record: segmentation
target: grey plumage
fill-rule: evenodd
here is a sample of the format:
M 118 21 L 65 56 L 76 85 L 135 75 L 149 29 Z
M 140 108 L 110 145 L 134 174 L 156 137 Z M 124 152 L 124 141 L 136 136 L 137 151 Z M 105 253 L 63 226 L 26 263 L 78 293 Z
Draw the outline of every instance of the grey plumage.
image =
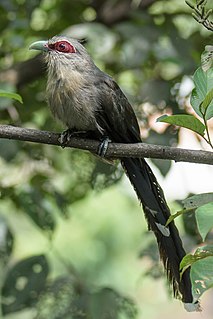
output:
M 87 76 L 83 76 L 83 70 L 86 69 L 96 68 L 93 62 L 82 45 L 73 40 L 73 45 L 78 47 L 78 52 L 74 57 L 74 58 L 57 51 L 50 51 L 46 58 L 48 69 L 47 96 L 48 102 L 53 115 L 70 129 L 83 130 L 101 130 L 96 120 L 95 113 L 96 111 L 94 106 L 98 108 L 99 103 L 100 104 L 98 91 L 91 90 L 92 85 L 96 89 L 95 83 L 91 82 L 91 78 L 94 78 L 94 74 L 87 74 Z M 57 41 L 58 37 L 55 37 L 50 40 L 50 44 Z M 72 72 L 66 72 L 67 68 L 72 69 Z M 64 36 L 62 40 L 68 40 Z

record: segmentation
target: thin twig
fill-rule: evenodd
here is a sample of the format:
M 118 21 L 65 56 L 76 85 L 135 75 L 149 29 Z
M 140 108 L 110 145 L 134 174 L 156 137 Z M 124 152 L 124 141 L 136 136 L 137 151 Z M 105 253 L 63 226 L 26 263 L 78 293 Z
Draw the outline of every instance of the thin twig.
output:
M 195 20 L 199 23 L 200 23 L 207 29 L 211 31 L 213 31 L 213 23 L 209 18 L 209 16 L 213 13 L 213 9 L 211 9 L 207 10 L 205 6 L 206 6 L 207 0 L 203 0 L 197 1 L 196 5 L 192 4 L 190 1 L 186 0 L 185 0 L 186 4 L 191 8 L 193 9 L 192 15 Z
M 210 135 L 207 121 L 205 116 L 203 117 L 205 126 L 206 127 L 207 139 L 204 138 L 211 147 L 213 150 L 213 144 L 211 143 L 211 139 Z
M 152 145 L 143 143 L 127 144 L 110 143 L 106 153 L 106 158 L 110 158 L 135 157 L 142 157 L 151 158 L 166 159 L 173 160 L 177 162 L 188 162 L 213 165 L 213 152 L 211 152 L 200 150 L 191 150 L 159 145 Z M 46 144 L 61 146 L 59 139 L 61 134 L 47 131 L 41 131 L 33 129 L 10 126 L 11 125 L 0 125 L 0 138 L 3 138 L 30 142 Z M 65 147 L 69 147 L 76 148 L 89 151 L 97 155 L 97 152 L 100 142 L 96 140 L 85 139 L 73 137 Z

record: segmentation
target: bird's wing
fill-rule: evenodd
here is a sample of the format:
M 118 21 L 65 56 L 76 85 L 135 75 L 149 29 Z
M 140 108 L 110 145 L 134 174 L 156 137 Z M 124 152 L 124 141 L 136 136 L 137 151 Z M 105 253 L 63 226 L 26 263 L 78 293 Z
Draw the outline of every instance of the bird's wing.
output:
M 134 112 L 131 106 L 126 97 L 122 91 L 116 83 L 110 77 L 108 78 L 105 77 L 101 82 L 100 80 L 98 84 L 99 92 L 99 107 L 97 111 L 97 121 L 100 126 L 104 129 L 106 135 L 108 135 L 111 140 L 115 142 L 130 143 L 134 143 L 141 142 L 139 126 Z

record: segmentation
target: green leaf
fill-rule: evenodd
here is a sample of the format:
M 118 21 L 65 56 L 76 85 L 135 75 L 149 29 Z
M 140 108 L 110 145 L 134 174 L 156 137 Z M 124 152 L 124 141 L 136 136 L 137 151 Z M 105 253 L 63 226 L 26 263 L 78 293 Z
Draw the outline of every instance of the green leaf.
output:
M 192 265 L 200 260 L 204 259 L 208 257 L 213 257 L 213 246 L 211 245 L 205 245 L 207 246 L 200 247 L 195 251 L 194 255 L 190 254 L 185 255 L 180 264 L 181 276 L 187 268 L 192 266 Z
M 199 260 L 209 257 L 213 257 L 213 245 L 208 245 L 200 247 L 195 251 L 194 255 L 191 254 L 187 254 L 182 260 L 180 264 L 180 269 L 182 269 L 191 266 L 191 265 Z
M 205 126 L 201 121 L 192 115 L 182 114 L 178 115 L 174 115 L 170 116 L 164 115 L 158 118 L 157 121 L 158 122 L 163 122 L 179 126 L 187 128 L 193 131 L 202 136 L 204 136 Z
M 203 68 L 198 68 L 195 72 L 193 78 L 195 86 L 195 87 L 192 92 L 190 101 L 192 106 L 195 111 L 199 116 L 203 117 L 203 115 L 200 108 L 201 105 L 204 101 L 206 97 L 213 88 L 213 68 L 207 69 L 209 70 L 205 72 L 201 69 Z M 206 120 L 210 119 L 213 115 L 213 100 L 210 100 L 212 101 L 208 104 L 208 108 L 206 110 L 205 116 Z
M 189 197 L 184 200 L 182 200 L 182 202 L 184 209 L 177 212 L 169 217 L 165 226 L 168 226 L 174 219 L 183 214 L 187 213 L 191 213 L 196 211 L 196 208 L 197 210 L 199 206 L 203 207 L 204 205 L 210 203 L 208 202 L 213 202 L 213 193 L 204 193 L 202 194 L 194 195 Z
M 190 276 L 191 278 L 192 286 L 192 290 L 193 296 L 195 300 L 198 300 L 203 293 L 207 290 L 213 286 L 213 246 L 211 245 L 206 245 L 208 246 L 199 247 L 196 251 L 194 255 L 186 255 L 183 259 L 180 266 L 181 266 L 182 272 L 190 266 L 191 266 Z
M 194 195 L 189 197 L 184 200 L 182 200 L 182 203 L 184 207 L 184 209 L 196 208 L 198 207 L 206 204 L 213 201 L 213 193 L 204 193 L 202 194 Z
M 8 92 L 0 90 L 0 97 L 4 97 L 14 99 L 18 101 L 23 104 L 23 102 L 22 97 L 18 94 L 16 93 Z
M 2 290 L 2 310 L 3 314 L 11 313 L 26 308 L 30 307 L 37 303 L 39 294 L 44 290 L 49 269 L 47 261 L 45 255 L 39 255 L 27 258 L 19 262 L 12 267 L 8 272 L 6 276 Z
M 206 236 L 213 226 L 213 202 L 211 202 L 197 208 L 195 212 L 196 216 L 197 223 L 199 232 L 204 242 Z
M 197 261 L 192 267 L 190 274 L 191 279 L 192 283 L 192 290 L 193 296 L 195 300 L 198 300 L 202 294 L 210 288 L 213 287 L 213 258 L 212 256 L 206 258 L 202 260 Z
M 202 102 L 200 106 L 200 110 L 204 117 L 204 118 L 206 117 L 206 113 L 208 109 L 208 108 L 211 104 L 213 100 L 213 87 L 208 93 L 205 98 L 203 102 Z

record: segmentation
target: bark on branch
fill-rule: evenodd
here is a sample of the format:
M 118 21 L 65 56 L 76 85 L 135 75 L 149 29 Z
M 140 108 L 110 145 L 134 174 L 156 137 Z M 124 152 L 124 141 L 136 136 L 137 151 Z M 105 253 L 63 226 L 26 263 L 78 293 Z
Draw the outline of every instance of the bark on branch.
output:
M 135 157 L 142 157 L 151 158 L 166 159 L 173 160 L 177 162 L 189 162 L 196 163 L 213 165 L 213 152 L 211 152 L 200 150 L 191 150 L 159 145 L 153 145 L 142 143 L 130 144 L 126 144 L 110 143 L 105 157 L 108 158 Z M 7 125 L 0 125 L 0 138 L 2 138 L 46 144 L 61 146 L 59 139 L 61 134 L 47 131 L 41 131 L 33 129 L 24 128 Z M 73 137 L 69 142 L 66 147 L 76 148 L 89 151 L 93 153 L 97 153 L 97 150 L 100 143 L 99 141 L 92 140 Z

